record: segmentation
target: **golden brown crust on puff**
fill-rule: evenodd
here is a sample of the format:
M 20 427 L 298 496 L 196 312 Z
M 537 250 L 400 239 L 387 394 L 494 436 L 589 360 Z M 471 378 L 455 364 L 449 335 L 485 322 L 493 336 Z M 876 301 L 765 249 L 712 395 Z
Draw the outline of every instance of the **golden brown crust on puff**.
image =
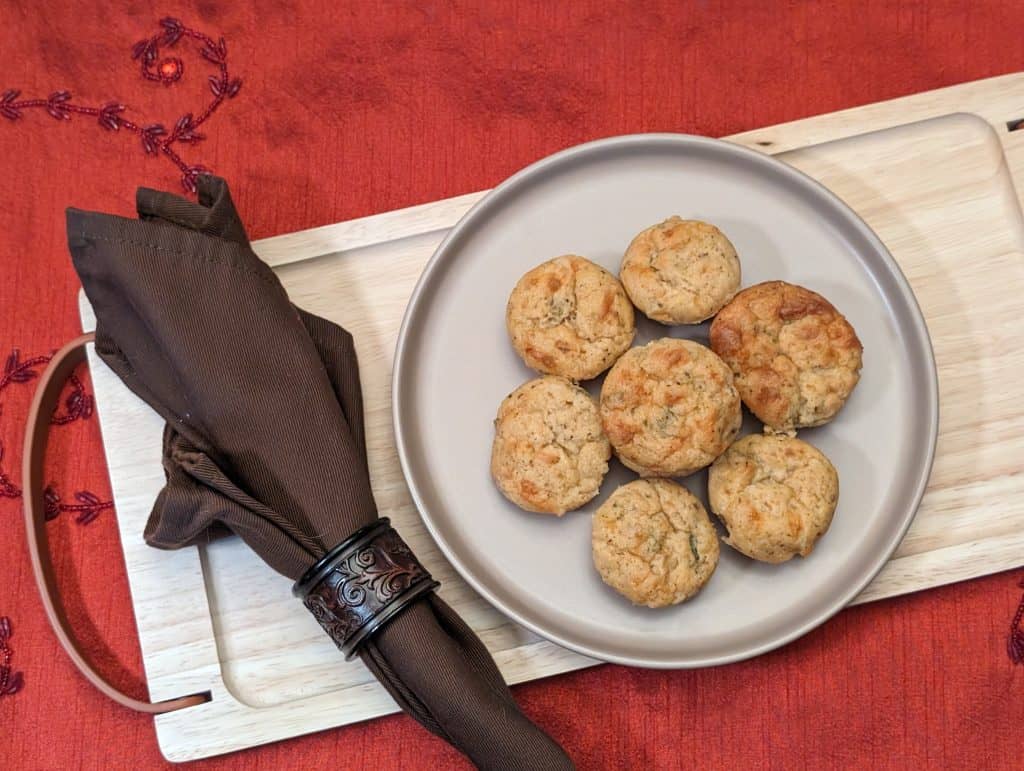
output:
M 726 542 L 748 557 L 770 563 L 784 562 L 796 555 L 807 556 L 831 523 L 839 495 L 837 472 L 827 458 L 810 444 L 789 436 L 751 434 L 737 441 L 713 464 L 709 473 L 709 500 L 712 510 L 724 523 L 728 531 Z
M 738 432 L 741 422 L 740 400 L 729 369 L 709 348 L 688 340 L 664 338 L 630 350 L 618 360 L 606 377 L 600 397 L 602 425 L 616 453 L 625 465 L 643 476 L 684 476 L 708 465 L 728 447 Z
M 644 230 L 633 239 L 624 256 L 620 271 L 620 278 L 630 299 L 647 317 L 664 324 L 697 324 L 711 317 L 730 300 L 739 288 L 741 279 L 740 263 L 735 248 L 725 235 L 715 226 L 698 220 L 686 220 L 673 216 L 662 222 Z
M 580 256 L 565 255 L 546 262 L 527 272 L 514 287 L 507 304 L 506 325 L 514 348 L 530 368 L 542 373 L 560 375 L 575 380 L 592 379 L 605 370 L 631 345 L 635 332 L 634 310 L 620 282 L 605 269 Z
M 491 461 L 491 473 L 500 491 L 511 501 L 527 511 L 560 515 L 581 506 L 596 496 L 607 471 L 611 450 L 601 428 L 598 408 L 593 398 L 584 390 L 563 377 L 546 376 L 525 383 L 503 400 L 496 419 Z
M 710 327 L 710 346 L 731 368 L 744 403 L 766 425 L 766 431 L 792 434 L 797 428 L 821 425 L 833 418 L 843 405 L 858 381 L 862 362 L 862 346 L 853 328 L 841 313 L 822 296 L 806 288 L 775 280 L 743 289 L 718 315 Z
M 696 594 L 709 580 L 718 562 L 720 550 L 716 530 L 701 503 L 685 488 L 667 479 L 636 480 L 618 488 L 598 510 L 593 519 L 592 546 L 594 564 L 605 583 L 635 603 L 654 608 L 680 603 Z

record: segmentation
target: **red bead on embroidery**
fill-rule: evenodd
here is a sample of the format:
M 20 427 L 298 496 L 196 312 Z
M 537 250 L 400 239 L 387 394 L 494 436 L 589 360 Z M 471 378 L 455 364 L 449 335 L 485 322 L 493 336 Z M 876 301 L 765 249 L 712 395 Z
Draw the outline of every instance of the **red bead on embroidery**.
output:
M 184 67 L 182 60 L 175 57 L 165 58 L 160 64 L 158 70 L 161 80 L 165 85 L 169 85 L 178 80 L 182 76 Z

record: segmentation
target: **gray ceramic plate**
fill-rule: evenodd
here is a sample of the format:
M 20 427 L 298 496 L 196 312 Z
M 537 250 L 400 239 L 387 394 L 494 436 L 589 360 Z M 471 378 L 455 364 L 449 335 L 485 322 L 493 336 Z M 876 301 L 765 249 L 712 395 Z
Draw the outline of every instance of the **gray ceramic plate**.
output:
M 935 365 L 926 326 L 907 281 L 879 239 L 848 207 L 816 182 L 777 160 L 726 142 L 680 135 L 635 135 L 599 141 L 558 153 L 523 170 L 489 193 L 451 231 L 425 269 L 408 306 L 395 355 L 393 403 L 398 450 L 411 493 L 439 547 L 467 582 L 511 618 L 556 643 L 603 660 L 648 667 L 693 667 L 719 664 L 750 657 L 791 641 L 826 620 L 855 597 L 885 564 L 910 524 L 924 490 L 932 461 L 937 431 L 937 385 Z M 841 494 L 834 523 L 810 556 L 777 567 L 756 563 L 723 546 L 720 566 L 703 592 L 689 602 L 659 611 L 635 607 L 605 586 L 591 565 L 591 515 L 616 487 L 636 477 L 614 461 L 597 500 L 560 518 L 523 512 L 500 496 L 488 474 L 493 417 L 502 398 L 533 375 L 512 351 L 503 323 L 507 296 L 521 274 L 542 261 L 564 253 L 583 254 L 615 273 L 627 244 L 638 231 L 673 214 L 712 221 L 728 235 L 740 254 L 744 286 L 774 278 L 805 285 L 825 295 L 850 319 L 865 346 L 863 378 L 844 409 L 832 423 L 800 434 L 829 455 L 839 472 Z M 707 326 L 666 328 L 640 318 L 637 345 L 665 334 L 706 342 Z M 706 471 L 683 480 L 706 503 Z M 601 381 L 587 384 L 596 395 Z

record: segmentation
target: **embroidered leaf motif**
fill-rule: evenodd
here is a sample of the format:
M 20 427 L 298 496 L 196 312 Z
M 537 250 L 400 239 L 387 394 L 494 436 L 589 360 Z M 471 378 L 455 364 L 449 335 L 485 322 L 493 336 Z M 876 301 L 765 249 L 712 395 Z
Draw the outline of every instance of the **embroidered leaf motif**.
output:
M 126 109 L 125 105 L 114 102 L 109 102 L 102 107 L 97 115 L 100 125 L 109 130 L 115 131 L 119 129 L 121 125 L 121 120 L 118 115 Z
M 98 515 L 98 511 L 90 508 L 88 509 L 84 509 L 76 515 L 74 520 L 76 524 L 83 525 L 91 523 Z
M 66 104 L 71 98 L 70 92 L 61 90 L 50 94 L 47 100 L 47 112 L 56 119 L 61 120 L 70 120 L 70 112 L 67 108 Z
M 88 419 L 94 412 L 94 398 L 86 392 L 84 384 L 78 376 L 72 373 L 69 378 L 71 389 L 65 398 L 64 403 L 65 412 L 61 415 L 57 410 L 51 417 L 51 423 L 55 425 L 64 425 L 79 419 Z
M 160 143 L 159 137 L 166 134 L 166 130 L 162 124 L 154 123 L 143 127 L 141 137 L 142 144 L 144 149 L 147 154 L 152 154 L 156 153 Z
M 225 85 L 223 81 L 218 76 L 209 76 L 210 89 L 214 96 L 218 98 L 224 93 Z
M 197 190 L 197 184 L 198 178 L 201 174 L 205 173 L 209 170 L 200 165 L 194 165 L 187 168 L 181 179 L 181 182 L 185 190 L 194 194 Z
M 169 46 L 174 46 L 180 39 L 184 33 L 184 25 L 177 19 L 170 17 L 165 17 L 158 22 L 165 30 L 162 39 L 163 44 Z
M 68 415 L 78 417 L 85 419 L 91 417 L 94 407 L 94 400 L 92 396 L 77 388 L 68 395 L 65 401 L 65 407 Z
M 59 516 L 60 512 L 61 497 L 52 484 L 48 485 L 44 490 L 43 496 L 44 498 L 44 517 L 45 521 L 51 521 L 55 519 Z
M 75 493 L 75 498 L 84 504 L 95 505 L 99 505 L 101 502 L 99 498 L 89 491 L 80 491 Z
M 200 49 L 200 53 L 204 58 L 212 63 L 219 65 L 223 63 L 223 58 L 217 51 L 207 47 Z

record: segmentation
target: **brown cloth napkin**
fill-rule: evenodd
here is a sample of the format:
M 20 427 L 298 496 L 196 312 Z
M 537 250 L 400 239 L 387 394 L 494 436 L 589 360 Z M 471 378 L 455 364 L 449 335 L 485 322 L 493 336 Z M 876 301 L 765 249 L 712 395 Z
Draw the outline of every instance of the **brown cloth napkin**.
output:
M 336 544 L 378 517 L 368 476 L 361 395 L 355 350 L 349 333 L 332 323 L 294 308 L 274 273 L 252 251 L 224 180 L 206 175 L 199 180 L 198 203 L 148 189 L 137 190 L 138 220 L 68 209 L 67 232 L 73 262 L 97 317 L 96 351 L 124 382 L 166 420 L 163 463 L 168 477 L 145 530 L 146 542 L 161 548 L 176 548 L 209 539 L 209 528 L 220 523 L 238 535 L 277 571 L 295 580 Z M 360 657 L 405 711 L 485 769 L 572 769 L 563 750 L 519 711 L 490 655 L 471 629 L 432 591 L 387 623 L 360 651 Z

